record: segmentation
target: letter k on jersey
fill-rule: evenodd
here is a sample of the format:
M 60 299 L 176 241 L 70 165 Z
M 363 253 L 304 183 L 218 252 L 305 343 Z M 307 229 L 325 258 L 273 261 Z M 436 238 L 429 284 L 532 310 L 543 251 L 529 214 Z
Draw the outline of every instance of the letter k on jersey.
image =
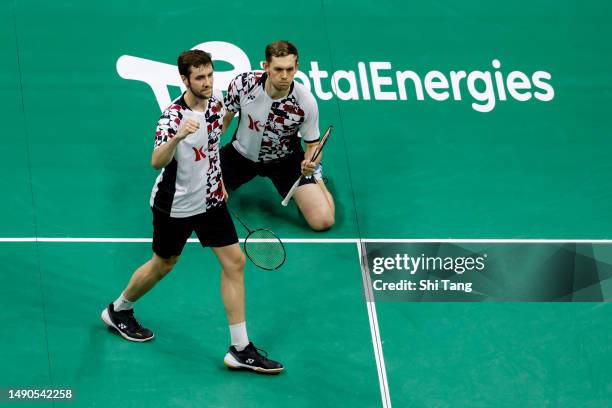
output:
M 195 154 L 195 160 L 196 162 L 199 161 L 205 157 L 204 146 L 198 147 L 200 148 L 192 147 L 192 148 Z
M 254 130 L 259 133 L 260 129 L 259 127 L 260 121 L 254 121 L 254 119 L 248 114 L 247 114 L 249 121 L 249 126 L 248 124 L 249 129 Z

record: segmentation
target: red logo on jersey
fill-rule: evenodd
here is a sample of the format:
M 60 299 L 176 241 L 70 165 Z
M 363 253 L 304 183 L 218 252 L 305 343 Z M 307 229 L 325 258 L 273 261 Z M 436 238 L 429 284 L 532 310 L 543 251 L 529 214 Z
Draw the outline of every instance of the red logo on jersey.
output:
M 249 126 L 248 124 L 249 129 L 254 130 L 259 133 L 260 129 L 259 127 L 260 121 L 254 121 L 254 120 L 248 113 L 247 115 L 249 119 Z
M 204 146 L 198 147 L 200 148 L 192 147 L 192 148 L 195 154 L 195 160 L 196 162 L 199 161 L 205 157 Z

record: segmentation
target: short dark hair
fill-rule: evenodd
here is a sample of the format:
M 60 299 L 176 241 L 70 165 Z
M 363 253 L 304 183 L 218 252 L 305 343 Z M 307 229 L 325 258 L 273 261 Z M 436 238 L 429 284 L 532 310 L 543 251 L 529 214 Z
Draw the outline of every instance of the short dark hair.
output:
M 211 54 L 201 50 L 196 49 L 182 52 L 179 56 L 177 64 L 178 68 L 180 74 L 189 78 L 191 70 L 191 67 L 199 67 L 204 65 L 211 65 L 214 69 L 214 63 L 213 65 Z
M 288 41 L 284 40 L 279 40 L 272 43 L 266 46 L 265 53 L 266 61 L 270 64 L 272 57 L 281 57 L 289 55 L 296 55 L 296 62 L 298 58 L 298 52 L 297 48 L 293 44 Z

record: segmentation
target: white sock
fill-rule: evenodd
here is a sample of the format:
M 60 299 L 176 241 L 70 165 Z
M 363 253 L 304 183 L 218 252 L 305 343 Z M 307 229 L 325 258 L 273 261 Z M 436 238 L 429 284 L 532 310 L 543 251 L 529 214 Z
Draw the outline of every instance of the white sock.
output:
M 113 302 L 115 312 L 116 311 L 129 310 L 133 308 L 135 302 L 132 302 L 128 300 L 124 297 L 122 293 L 118 299 Z
M 249 343 L 246 327 L 246 322 L 241 322 L 241 323 L 230 325 L 231 345 L 235 347 L 237 351 L 242 351 Z

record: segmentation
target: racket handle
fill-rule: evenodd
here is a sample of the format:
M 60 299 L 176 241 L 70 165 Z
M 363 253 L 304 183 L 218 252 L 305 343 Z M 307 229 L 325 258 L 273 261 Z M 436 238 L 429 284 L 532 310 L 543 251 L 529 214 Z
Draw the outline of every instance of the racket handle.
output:
M 289 191 L 286 196 L 282 201 L 281 204 L 286 207 L 294 194 L 302 178 L 302 176 L 300 176 L 296 182 L 293 185 Z

